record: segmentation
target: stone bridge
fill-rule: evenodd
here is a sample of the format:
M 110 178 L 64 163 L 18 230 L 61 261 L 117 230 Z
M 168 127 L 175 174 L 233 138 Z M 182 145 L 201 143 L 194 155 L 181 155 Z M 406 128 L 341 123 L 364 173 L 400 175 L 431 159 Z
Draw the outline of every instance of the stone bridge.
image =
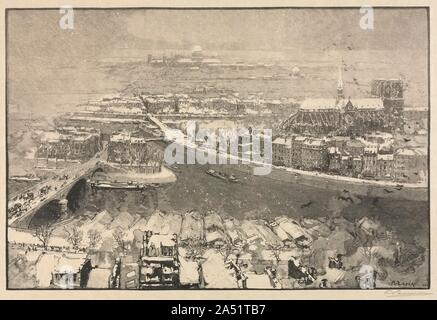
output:
M 17 228 L 29 228 L 30 224 L 36 213 L 44 209 L 57 211 L 60 215 L 68 209 L 68 203 L 70 196 L 72 190 L 86 184 L 87 179 L 93 176 L 96 172 L 105 170 L 106 165 L 104 162 L 93 159 L 74 168 L 67 169 L 65 173 L 70 177 L 66 180 L 51 179 L 42 182 L 25 191 L 27 192 L 31 192 L 36 196 L 28 205 L 25 212 L 23 212 L 20 216 L 11 218 L 8 222 L 9 226 Z M 40 195 L 39 191 L 43 188 L 49 186 L 51 187 L 46 195 Z M 59 172 L 58 175 L 63 176 Z

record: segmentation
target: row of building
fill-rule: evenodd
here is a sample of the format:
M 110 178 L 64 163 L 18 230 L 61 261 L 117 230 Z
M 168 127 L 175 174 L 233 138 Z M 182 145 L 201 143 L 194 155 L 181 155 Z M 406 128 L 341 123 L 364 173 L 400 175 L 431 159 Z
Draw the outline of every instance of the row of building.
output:
M 267 113 L 273 113 L 288 114 L 293 108 L 297 106 L 297 102 L 293 99 L 262 99 L 259 97 L 251 96 L 244 98 L 240 98 L 231 93 L 203 96 L 196 94 L 173 93 L 165 94 L 149 94 L 145 93 L 138 96 L 105 98 L 100 100 L 92 101 L 79 105 L 75 111 L 69 116 L 70 120 L 84 121 L 94 118 L 100 118 L 107 122 L 116 122 L 117 119 L 128 119 L 138 122 L 144 121 L 145 116 L 149 113 L 154 114 L 158 114 L 207 115 L 230 115 L 234 116 L 253 115 L 261 115 Z
M 381 179 L 402 182 L 416 183 L 423 180 L 426 176 L 428 161 L 427 149 L 420 147 L 402 147 L 394 149 L 392 143 L 383 136 L 376 140 L 376 135 L 368 135 L 367 140 L 339 136 L 328 138 L 320 138 L 305 136 L 294 135 L 286 138 L 279 137 L 274 140 L 272 146 L 272 161 L 274 165 L 290 167 L 305 170 L 317 171 L 355 177 Z
M 109 140 L 113 132 L 125 130 L 136 131 L 140 130 L 148 131 L 148 135 L 161 136 L 162 132 L 155 124 L 148 120 L 147 115 L 147 111 L 140 97 L 136 96 L 115 96 L 88 102 L 77 106 L 72 112 L 64 114 L 56 118 L 54 122 L 57 127 L 71 126 L 72 127 L 85 127 L 98 129 L 101 133 L 103 142 Z
M 102 139 L 100 131 L 96 129 L 83 127 L 61 127 L 54 131 L 48 131 L 43 133 L 35 154 L 35 158 L 37 162 L 36 166 L 50 166 L 51 163 L 57 163 L 61 161 L 86 161 L 95 155 L 102 147 Z
M 146 113 L 159 114 L 204 114 L 237 115 L 241 116 L 246 115 L 261 115 L 266 113 L 270 113 L 274 114 L 278 113 L 285 114 L 298 105 L 294 99 L 275 99 L 271 100 L 250 96 L 246 98 L 240 98 L 231 94 L 214 96 L 200 97 L 198 95 L 178 94 L 169 94 L 165 95 L 153 94 L 145 94 L 141 96 L 145 107 Z
M 82 289 L 86 288 L 101 289 L 109 288 L 118 289 L 120 288 L 127 289 L 150 288 L 155 287 L 176 287 L 180 286 L 180 272 L 177 248 L 177 237 L 174 235 L 166 235 L 154 234 L 148 231 L 144 233 L 143 244 L 139 258 L 134 261 L 129 261 L 125 257 L 117 258 L 112 269 L 99 267 L 94 264 L 92 255 L 85 253 L 68 253 L 46 252 L 42 259 L 53 265 L 53 270 L 45 270 L 41 275 L 40 286 L 47 287 L 62 289 Z M 198 278 L 193 281 L 197 284 Z M 193 271 L 197 272 L 196 267 Z
M 139 97 L 134 96 L 124 97 L 115 96 L 110 98 L 102 98 L 101 100 L 89 101 L 87 103 L 78 105 L 77 111 L 84 114 L 89 113 L 97 113 L 129 115 L 139 115 L 144 114 L 144 107 L 142 101 Z
M 224 68 L 236 70 L 249 70 L 261 67 L 265 69 L 274 65 L 260 63 L 254 64 L 243 61 L 231 62 L 224 62 L 216 56 L 212 56 L 205 55 L 202 49 L 199 45 L 195 45 L 192 49 L 190 54 L 184 54 L 178 53 L 170 55 L 163 55 L 159 57 L 148 54 L 147 59 L 148 64 L 153 67 L 178 67 L 189 68 L 193 70 L 197 70 L 201 68 Z

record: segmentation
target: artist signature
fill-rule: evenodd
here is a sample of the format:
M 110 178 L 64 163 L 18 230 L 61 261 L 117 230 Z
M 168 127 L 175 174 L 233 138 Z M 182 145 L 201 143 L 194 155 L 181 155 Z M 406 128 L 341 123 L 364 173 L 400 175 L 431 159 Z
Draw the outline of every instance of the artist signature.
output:
M 391 286 L 394 287 L 402 287 L 415 288 L 415 282 L 411 281 L 406 281 L 392 280 L 390 283 Z
M 419 296 L 429 295 L 433 294 L 429 292 L 409 291 L 399 290 L 393 289 L 395 290 L 387 290 L 383 293 L 387 296 L 399 296 L 408 297 Z

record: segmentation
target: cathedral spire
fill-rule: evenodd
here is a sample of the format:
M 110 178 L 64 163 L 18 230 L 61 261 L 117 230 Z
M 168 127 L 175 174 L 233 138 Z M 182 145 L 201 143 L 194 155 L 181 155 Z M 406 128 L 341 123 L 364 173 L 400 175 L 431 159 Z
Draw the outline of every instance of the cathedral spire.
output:
M 339 67 L 338 81 L 337 88 L 337 99 L 339 99 L 339 100 L 344 98 L 343 87 L 342 69 L 342 62 Z

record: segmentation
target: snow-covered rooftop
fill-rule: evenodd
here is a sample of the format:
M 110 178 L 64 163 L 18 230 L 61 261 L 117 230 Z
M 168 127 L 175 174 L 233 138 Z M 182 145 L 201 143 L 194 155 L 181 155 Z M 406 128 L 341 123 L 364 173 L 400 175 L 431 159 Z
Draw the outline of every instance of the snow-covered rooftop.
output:
M 290 145 L 291 145 L 291 140 L 286 139 L 281 137 L 279 137 L 277 138 L 273 141 L 273 144 Z
M 393 154 L 378 154 L 377 156 L 377 160 L 388 161 L 392 161 L 394 158 Z
M 425 148 L 401 148 L 396 151 L 397 156 L 398 155 L 407 156 L 420 156 L 427 155 L 427 149 Z
M 301 107 L 301 109 L 308 110 L 329 109 L 340 109 L 340 105 L 336 99 L 315 98 L 311 98 L 313 99 L 306 99 L 302 102 Z
M 382 99 L 378 98 L 361 98 L 359 99 L 350 99 L 351 102 L 354 107 L 358 109 L 383 109 L 383 103 Z
M 153 245 L 156 247 L 154 248 L 159 248 L 162 246 L 168 247 L 172 247 L 176 245 L 176 243 L 173 235 L 155 234 L 153 234 L 150 238 L 148 243 L 148 247 L 152 246 Z

